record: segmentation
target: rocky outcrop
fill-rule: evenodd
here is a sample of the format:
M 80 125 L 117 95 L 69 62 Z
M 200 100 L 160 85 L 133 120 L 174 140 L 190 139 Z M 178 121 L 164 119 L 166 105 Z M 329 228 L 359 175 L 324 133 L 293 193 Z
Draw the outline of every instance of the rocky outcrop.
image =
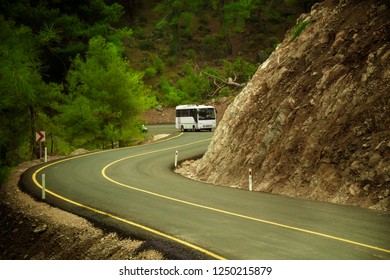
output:
M 311 13 L 300 16 L 296 26 L 287 33 L 284 41 L 260 67 L 251 80 L 226 111 L 222 120 L 204 157 L 191 165 L 192 172 L 198 179 L 226 186 L 248 187 L 248 169 L 253 168 L 253 190 L 372 207 L 389 210 L 390 164 L 390 14 L 388 1 L 375 1 L 329 0 L 313 6 Z

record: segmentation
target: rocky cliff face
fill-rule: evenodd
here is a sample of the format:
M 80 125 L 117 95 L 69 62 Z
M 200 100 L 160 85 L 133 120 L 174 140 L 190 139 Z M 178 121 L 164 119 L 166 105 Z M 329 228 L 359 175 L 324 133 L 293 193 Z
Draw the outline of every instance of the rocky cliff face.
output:
M 344 203 L 389 210 L 390 172 L 390 7 L 389 1 L 327 0 L 314 6 L 309 14 L 302 15 L 298 20 L 297 25 L 287 33 L 284 41 L 266 62 L 262 64 L 251 80 L 226 111 L 217 129 L 205 156 L 191 165 L 193 175 L 198 179 L 221 185 L 248 188 L 248 169 L 253 168 L 253 190 L 340 203 Z

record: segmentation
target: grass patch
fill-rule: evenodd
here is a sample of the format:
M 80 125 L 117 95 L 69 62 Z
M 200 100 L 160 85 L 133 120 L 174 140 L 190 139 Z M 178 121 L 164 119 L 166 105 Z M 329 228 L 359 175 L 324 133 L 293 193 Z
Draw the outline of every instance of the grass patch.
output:
M 289 42 L 291 42 L 297 38 L 301 33 L 308 25 L 310 22 L 310 20 L 305 20 L 298 25 L 296 27 L 293 33 Z

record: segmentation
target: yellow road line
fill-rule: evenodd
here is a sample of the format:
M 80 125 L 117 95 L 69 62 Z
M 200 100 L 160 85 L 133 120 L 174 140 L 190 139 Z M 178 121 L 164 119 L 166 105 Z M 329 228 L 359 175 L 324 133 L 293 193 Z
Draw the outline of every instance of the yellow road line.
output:
M 46 168 L 54 165 L 60 163 L 78 158 L 90 156 L 102 153 L 112 152 L 114 151 L 132 149 L 142 146 L 147 146 L 172 140 L 179 137 L 183 135 L 183 133 L 180 133 L 180 134 L 173 137 L 167 139 L 163 139 L 152 143 L 149 143 L 137 146 L 118 148 L 114 150 L 105 150 L 79 155 L 66 158 L 47 164 L 44 166 L 36 170 L 32 176 L 32 178 L 35 184 L 40 188 L 42 188 L 42 187 L 38 182 L 36 179 L 36 175 L 41 171 Z
M 220 260 L 225 260 L 225 258 L 217 254 L 193 244 L 175 237 L 142 225 L 108 213 L 86 205 L 80 203 L 62 196 L 46 188 L 46 193 L 52 194 L 51 195 L 69 203 L 85 209 L 87 209 L 93 212 L 113 219 L 127 224 L 141 229 L 154 234 L 175 242 L 186 246 L 197 251 L 201 252 L 214 258 Z M 107 151 L 103 151 L 82 155 L 75 157 L 63 159 L 46 165 L 38 169 L 33 173 L 32 178 L 33 181 L 36 186 L 42 189 L 42 185 L 38 182 L 37 178 L 37 174 L 46 168 L 54 165 L 60 163 L 71 160 L 77 158 L 84 157 L 100 153 L 112 151 L 111 149 Z M 183 135 L 183 133 L 175 137 L 164 140 L 158 141 L 158 143 L 170 140 Z M 201 140 L 202 141 L 193 142 L 192 144 L 198 143 L 204 141 L 208 141 L 211 139 Z M 129 147 L 127 148 L 122 148 L 124 149 L 135 148 L 133 147 Z M 161 149 L 160 151 L 169 150 L 167 149 Z M 186 144 L 181 146 L 187 146 L 191 144 Z M 150 145 L 149 143 L 145 145 Z
M 58 194 L 46 189 L 46 192 L 60 199 L 69 203 L 89 210 L 93 212 L 113 219 L 127 224 L 141 229 L 146 231 L 168 239 L 180 244 L 184 245 L 188 247 L 220 260 L 225 260 L 225 258 L 205 249 L 198 246 L 177 238 L 164 233 L 145 226 L 125 219 L 111 214 L 97 209 L 77 202 L 64 197 Z M 42 186 L 38 183 L 35 183 L 40 187 Z
M 103 177 L 109 181 L 113 183 L 132 190 L 145 193 L 154 196 L 176 202 L 200 208 L 224 214 L 267 224 L 288 229 L 318 236 L 339 241 L 342 242 L 351 244 L 387 253 L 390 253 L 390 250 L 370 245 L 339 237 L 314 231 L 292 226 L 270 221 L 249 216 L 240 214 L 211 207 L 175 198 L 142 189 L 130 186 L 119 182 L 114 180 L 106 175 L 106 170 L 110 167 L 118 162 L 141 156 L 181 147 L 191 145 L 189 144 L 169 148 L 147 152 L 131 156 L 126 157 L 112 162 L 104 167 L 101 172 Z

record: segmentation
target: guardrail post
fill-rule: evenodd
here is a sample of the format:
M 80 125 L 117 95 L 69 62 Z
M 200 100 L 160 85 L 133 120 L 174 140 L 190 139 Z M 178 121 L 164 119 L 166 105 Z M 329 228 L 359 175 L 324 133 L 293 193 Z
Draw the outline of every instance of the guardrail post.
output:
M 177 168 L 178 160 L 178 151 L 176 151 L 175 154 L 175 166 L 174 164 L 175 168 Z

